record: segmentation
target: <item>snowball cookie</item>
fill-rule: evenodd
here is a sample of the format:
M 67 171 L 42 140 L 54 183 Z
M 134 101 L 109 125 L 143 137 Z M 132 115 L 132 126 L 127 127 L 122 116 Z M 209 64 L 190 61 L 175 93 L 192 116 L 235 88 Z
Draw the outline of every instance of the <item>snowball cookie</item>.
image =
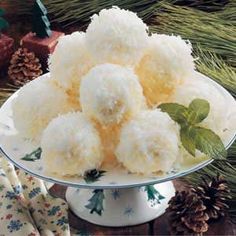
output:
M 87 29 L 86 34 L 86 42 L 91 53 L 94 57 L 98 63 L 106 63 L 106 62 L 124 65 L 130 65 L 132 66 L 138 63 L 142 56 L 147 43 L 148 37 L 147 32 L 148 28 L 140 18 L 134 13 L 130 11 L 113 7 L 113 8 L 101 10 L 98 15 L 96 14 L 92 16 L 92 20 Z
M 134 173 L 149 174 L 159 171 L 169 171 L 178 157 L 179 151 L 178 145 L 179 143 L 178 127 L 171 119 L 166 113 L 164 113 L 157 109 L 153 110 L 149 110 L 139 113 L 136 117 L 125 124 L 121 131 L 120 140 L 116 150 L 116 155 L 119 161 L 130 171 Z
M 210 111 L 208 117 L 198 125 L 210 129 L 217 134 L 224 140 L 225 135 L 224 134 L 227 130 L 229 126 L 233 121 L 229 122 L 232 112 L 231 110 L 233 106 L 229 106 L 227 98 L 223 95 L 222 91 L 212 84 L 205 79 L 193 77 L 193 79 L 187 80 L 181 85 L 178 86 L 175 91 L 171 97 L 171 101 L 187 106 L 191 103 L 191 101 L 197 98 L 204 99 L 208 101 L 210 105 Z M 235 107 L 235 102 L 234 105 Z
M 145 106 L 145 98 L 144 98 L 141 85 L 140 85 L 137 77 L 131 69 L 123 67 L 118 65 L 110 64 L 103 64 L 95 67 L 90 70 L 89 73 L 84 76 L 81 81 L 80 92 L 80 100 L 83 112 L 90 117 L 96 120 L 105 125 L 110 124 L 116 124 L 120 123 L 123 119 L 128 117 L 136 113 Z
M 43 130 L 53 118 L 60 114 L 66 113 L 72 111 L 76 108 L 69 102 L 68 97 L 64 91 L 55 84 L 53 80 L 48 77 L 41 77 L 27 84 L 19 90 L 18 95 L 13 101 L 12 107 L 14 124 L 20 135 L 26 138 L 33 139 L 39 138 Z
M 172 93 L 175 86 L 185 79 L 191 76 L 194 70 L 194 60 L 191 54 L 192 52 L 192 47 L 190 42 L 182 40 L 180 36 L 171 36 L 159 34 L 153 34 L 149 39 L 148 45 L 144 56 L 136 68 L 136 72 L 139 77 L 144 90 L 144 95 L 146 96 L 148 104 L 152 107 L 157 105 L 161 102 L 166 102 L 170 94 Z
M 57 81 L 59 85 L 66 89 L 69 94 L 75 97 L 80 98 L 78 97 L 80 79 L 93 65 L 92 60 L 87 50 L 85 42 L 85 33 L 81 32 L 75 32 L 70 35 L 62 36 L 59 41 L 54 52 L 50 57 L 49 62 L 49 68 L 51 75 L 51 77 Z
M 83 175 L 85 171 L 99 167 L 103 159 L 101 144 L 100 138 L 98 133 L 89 120 L 81 113 L 77 112 L 78 113 L 69 113 L 58 117 L 54 119 L 50 122 L 48 126 L 43 133 L 41 142 L 42 154 L 42 159 L 45 171 L 62 175 Z

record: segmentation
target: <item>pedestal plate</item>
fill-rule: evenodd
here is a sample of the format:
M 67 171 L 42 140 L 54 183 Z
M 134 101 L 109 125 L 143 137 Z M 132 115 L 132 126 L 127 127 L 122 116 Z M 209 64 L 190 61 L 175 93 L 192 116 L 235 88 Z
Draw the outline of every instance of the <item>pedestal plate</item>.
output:
M 106 169 L 98 171 L 94 179 L 89 181 L 85 178 L 81 177 L 63 177 L 44 174 L 42 162 L 40 158 L 41 150 L 39 143 L 30 141 L 22 138 L 16 132 L 12 118 L 12 110 L 11 106 L 13 98 L 17 98 L 17 91 L 0 109 L 0 149 L 4 156 L 16 166 L 33 175 L 46 181 L 68 186 L 69 187 L 66 193 L 66 198 L 71 209 L 77 216 L 88 221 L 99 225 L 108 226 L 126 226 L 140 224 L 151 220 L 163 214 L 168 204 L 169 199 L 174 195 L 175 191 L 171 180 L 185 175 L 195 171 L 211 163 L 212 159 L 206 159 L 200 163 L 190 165 L 182 166 L 167 173 L 145 177 L 140 175 L 130 174 L 126 169 L 118 168 L 112 170 Z M 226 90 L 210 79 L 198 73 L 199 79 L 204 79 L 206 83 L 211 83 L 228 99 L 232 101 L 234 99 Z M 225 144 L 227 148 L 232 144 L 235 139 L 235 130 L 228 130 L 227 133 L 228 140 Z M 47 74 L 41 77 L 51 76 Z

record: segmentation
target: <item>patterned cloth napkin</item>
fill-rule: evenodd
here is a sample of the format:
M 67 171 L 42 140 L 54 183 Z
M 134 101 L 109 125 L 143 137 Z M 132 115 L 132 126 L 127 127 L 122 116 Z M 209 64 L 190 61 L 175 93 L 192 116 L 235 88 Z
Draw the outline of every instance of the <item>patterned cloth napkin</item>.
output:
M 67 236 L 72 235 L 70 231 L 68 220 L 68 204 L 63 200 L 49 195 L 44 182 L 20 170 L 15 170 L 14 166 L 2 157 L 0 155 L 0 236 L 44 236 Z

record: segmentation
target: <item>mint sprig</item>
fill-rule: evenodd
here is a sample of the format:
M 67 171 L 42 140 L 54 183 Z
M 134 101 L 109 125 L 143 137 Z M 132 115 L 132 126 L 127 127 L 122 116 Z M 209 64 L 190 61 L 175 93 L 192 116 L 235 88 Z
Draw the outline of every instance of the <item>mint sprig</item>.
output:
M 208 116 L 210 109 L 210 105 L 206 100 L 200 99 L 194 99 L 190 104 L 188 108 L 187 115 L 188 123 L 192 124 L 193 125 L 197 124 L 201 122 Z
M 183 146 L 191 155 L 195 156 L 196 149 L 200 151 L 210 157 L 216 159 L 225 159 L 227 155 L 227 152 L 222 141 L 219 136 L 209 129 L 198 126 L 198 124 L 202 122 L 208 115 L 210 110 L 210 105 L 207 100 L 201 99 L 194 99 L 187 108 L 186 107 L 177 103 L 167 103 L 159 105 L 159 107 L 162 111 L 167 113 L 172 119 L 180 125 L 180 138 Z
M 181 126 L 180 133 L 180 138 L 183 146 L 191 155 L 195 156 L 195 151 L 196 147 L 194 139 L 195 135 L 193 127 L 189 126 L 183 126 L 182 128 Z

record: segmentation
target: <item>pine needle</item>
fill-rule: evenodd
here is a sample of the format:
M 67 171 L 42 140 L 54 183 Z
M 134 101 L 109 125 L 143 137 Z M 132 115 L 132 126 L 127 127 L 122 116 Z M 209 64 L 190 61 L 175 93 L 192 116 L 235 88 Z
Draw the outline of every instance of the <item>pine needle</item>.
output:
M 19 87 L 9 84 L 8 83 L 6 88 L 0 88 L 0 108 L 4 102 L 16 91 L 20 88 Z
M 99 0 L 101 1 L 93 0 L 70 0 L 66 1 L 62 0 L 45 0 L 42 1 L 45 5 L 48 11 L 51 21 L 59 23 L 65 27 L 74 24 L 85 26 L 90 22 L 90 17 L 94 14 L 105 8 L 108 8 L 114 6 L 118 6 L 124 9 L 128 9 L 135 12 L 145 21 L 151 18 L 155 14 L 155 9 L 159 6 L 161 1 L 153 0 L 147 1 L 143 0 L 139 1 L 131 0 Z M 24 1 L 14 0 L 9 0 L 9 3 L 17 9 L 17 14 L 21 16 L 31 16 L 32 1 L 28 0 Z
M 156 13 L 156 17 L 154 18 L 150 27 L 152 32 L 161 33 L 181 35 L 183 38 L 188 39 L 192 42 L 193 46 L 199 44 L 203 52 L 209 52 L 214 53 L 221 58 L 225 60 L 225 62 L 233 67 L 236 67 L 236 63 L 235 59 L 236 55 L 236 28 L 232 21 L 220 18 L 216 13 L 208 13 L 195 9 L 188 7 L 183 7 L 171 5 L 172 4 L 163 3 Z M 235 13 L 236 11 L 236 7 L 234 7 Z M 229 11 L 227 7 L 225 11 Z M 228 12 L 224 12 L 225 16 Z
M 236 1 L 234 0 L 232 0 L 226 5 L 225 6 L 221 11 L 217 12 L 215 12 L 215 15 L 220 18 L 226 21 L 229 21 L 232 25 L 236 26 Z
M 225 88 L 236 98 L 236 70 L 228 65 L 214 53 L 207 52 L 203 52 L 200 47 L 196 47 L 195 50 L 195 57 L 200 59 L 195 61 L 196 65 L 198 71 L 213 79 L 220 84 Z
M 183 6 L 193 7 L 198 9 L 201 10 L 208 12 L 220 11 L 227 3 L 228 5 L 229 0 L 175 0 L 174 3 L 178 5 Z

